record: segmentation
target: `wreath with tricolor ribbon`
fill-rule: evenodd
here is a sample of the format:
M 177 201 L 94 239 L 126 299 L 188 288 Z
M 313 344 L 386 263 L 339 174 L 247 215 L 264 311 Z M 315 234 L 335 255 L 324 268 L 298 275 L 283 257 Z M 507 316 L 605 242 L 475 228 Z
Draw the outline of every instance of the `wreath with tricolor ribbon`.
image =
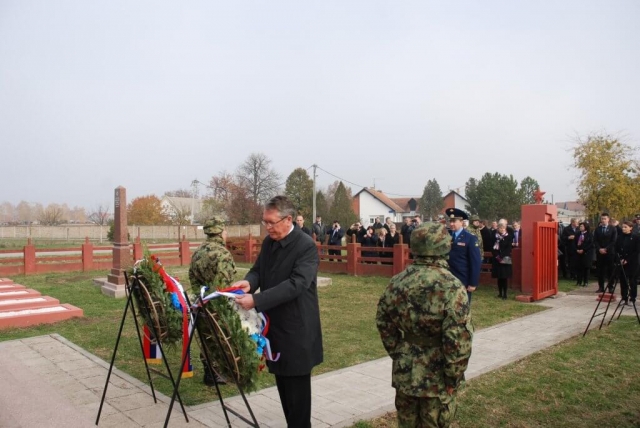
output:
M 204 344 L 210 357 L 216 362 L 216 371 L 228 378 L 234 378 L 241 387 L 248 392 L 256 390 L 259 372 L 265 368 L 265 360 L 277 361 L 281 355 L 272 353 L 269 341 L 266 336 L 269 328 L 269 319 L 267 315 L 253 310 L 245 310 L 235 303 L 235 297 L 245 293 L 237 287 L 223 288 L 205 296 L 208 287 L 202 287 L 200 303 L 204 305 L 205 311 L 211 322 L 199 322 L 199 327 L 204 334 Z M 222 346 L 218 346 L 212 328 L 216 328 Z

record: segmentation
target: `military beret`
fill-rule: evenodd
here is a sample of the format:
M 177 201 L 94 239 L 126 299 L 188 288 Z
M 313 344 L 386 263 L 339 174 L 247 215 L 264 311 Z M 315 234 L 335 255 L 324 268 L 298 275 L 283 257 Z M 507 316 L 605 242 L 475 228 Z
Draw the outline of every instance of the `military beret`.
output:
M 468 216 L 467 213 L 462 210 L 455 208 L 447 208 L 445 212 L 449 220 L 459 219 L 462 220 L 468 220 Z
M 203 228 L 204 233 L 208 235 L 217 235 L 222 233 L 225 227 L 225 221 L 223 217 L 216 215 L 205 221 Z

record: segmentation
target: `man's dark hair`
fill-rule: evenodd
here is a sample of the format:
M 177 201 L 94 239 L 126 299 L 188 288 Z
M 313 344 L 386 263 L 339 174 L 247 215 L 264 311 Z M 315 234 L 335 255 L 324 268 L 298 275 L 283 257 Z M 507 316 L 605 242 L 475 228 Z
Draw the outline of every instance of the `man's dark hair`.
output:
M 294 206 L 292 202 L 286 196 L 282 195 L 278 195 L 270 199 L 265 205 L 265 210 L 274 210 L 278 211 L 281 217 L 291 216 L 292 218 L 296 215 L 296 211 Z
M 606 217 L 604 216 L 609 217 L 610 217 L 609 213 L 605 212 L 604 211 L 601 215 L 601 217 Z

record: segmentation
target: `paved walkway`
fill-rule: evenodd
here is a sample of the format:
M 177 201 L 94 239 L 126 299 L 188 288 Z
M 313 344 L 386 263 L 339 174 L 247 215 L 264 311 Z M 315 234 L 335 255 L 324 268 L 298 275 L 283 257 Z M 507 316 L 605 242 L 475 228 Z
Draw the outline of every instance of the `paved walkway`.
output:
M 57 335 L 50 335 L 0 343 L 0 426 L 5 428 L 47 426 L 52 427 L 85 427 L 94 426 L 109 364 Z M 475 336 L 470 364 L 466 376 L 470 379 L 503 366 L 583 332 L 595 307 L 595 295 L 591 289 L 537 303 L 549 307 L 548 310 L 478 331 Z M 313 377 L 313 427 L 348 427 L 358 420 L 372 418 L 393 410 L 394 390 L 390 387 L 391 367 L 390 359 L 385 358 Z M 157 392 L 158 404 L 154 403 L 148 386 L 116 369 L 112 375 L 100 422 L 100 427 L 162 427 L 170 399 Z M 187 425 L 177 403 L 172 414 L 170 427 L 220 427 L 226 425 L 222 409 L 216 401 L 186 408 L 191 422 Z M 276 388 L 271 387 L 249 395 L 249 401 L 261 427 L 285 427 Z M 224 400 L 227 405 L 248 416 L 240 396 Z M 231 416 L 232 426 L 247 426 L 240 419 Z M 624 313 L 631 316 L 632 310 L 627 309 Z

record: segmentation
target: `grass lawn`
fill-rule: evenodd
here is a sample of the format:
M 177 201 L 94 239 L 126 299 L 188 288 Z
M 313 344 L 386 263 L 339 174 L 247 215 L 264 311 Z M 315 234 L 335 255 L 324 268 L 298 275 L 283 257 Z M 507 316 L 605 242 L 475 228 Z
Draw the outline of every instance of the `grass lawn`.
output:
M 585 338 L 576 337 L 503 368 L 471 380 L 459 396 L 457 420 L 452 426 L 457 428 L 506 427 L 520 428 L 565 427 L 608 427 L 625 428 L 640 427 L 640 409 L 638 399 L 640 395 L 640 328 L 635 317 L 624 317 L 601 331 L 590 331 Z M 394 412 L 382 418 L 367 422 L 359 422 L 353 427 L 362 428 L 386 428 L 397 427 Z
M 350 366 L 386 356 L 374 323 L 377 302 L 382 291 L 388 282 L 388 278 L 320 274 L 332 278 L 333 285 L 319 289 L 324 348 L 324 362 L 313 371 L 314 375 Z M 110 361 L 125 303 L 124 299 L 116 300 L 102 295 L 99 288 L 93 285 L 92 278 L 107 276 L 105 272 L 89 272 L 13 277 L 14 281 L 70 304 L 83 308 L 85 316 L 81 319 L 71 320 L 55 324 L 0 331 L 0 341 L 57 333 L 106 361 Z M 505 302 L 495 298 L 497 288 L 487 286 L 479 288 L 474 297 L 472 311 L 474 326 L 479 329 L 543 310 L 541 306 L 524 304 L 513 300 L 515 293 L 510 293 L 511 299 Z M 147 381 L 133 322 L 129 313 L 116 359 L 117 367 L 145 382 Z M 200 363 L 197 358 L 199 351 L 196 345 L 191 351 L 195 373 L 193 378 L 183 380 L 180 393 L 187 404 L 195 404 L 215 399 L 215 391 L 210 388 L 202 388 Z M 184 286 L 188 285 L 187 268 L 168 267 L 168 272 L 179 278 Z M 158 377 L 153 380 L 159 390 L 166 394 L 171 393 L 170 382 Z M 179 348 L 167 353 L 173 368 L 179 366 Z M 274 384 L 273 377 L 264 372 L 260 377 L 260 387 L 266 387 Z M 230 387 L 224 390 L 226 394 L 234 394 L 235 390 Z M 242 271 L 237 278 L 244 276 Z

